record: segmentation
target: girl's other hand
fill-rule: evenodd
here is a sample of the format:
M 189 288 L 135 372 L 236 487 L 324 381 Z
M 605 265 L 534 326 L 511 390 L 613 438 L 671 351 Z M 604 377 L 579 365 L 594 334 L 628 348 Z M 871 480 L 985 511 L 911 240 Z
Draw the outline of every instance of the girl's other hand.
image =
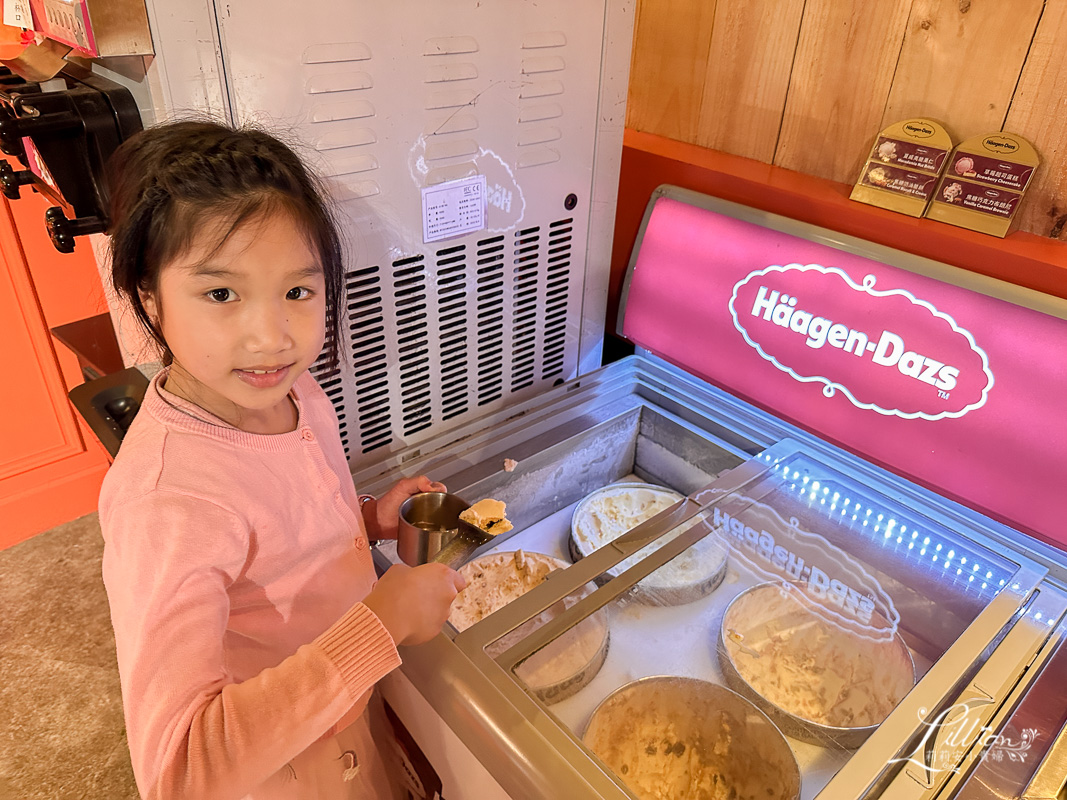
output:
M 420 475 L 416 477 L 402 479 L 377 500 L 377 518 L 382 539 L 396 539 L 398 535 L 398 526 L 400 507 L 410 496 L 424 492 L 447 492 L 445 485 L 441 483 L 433 481 L 425 475 Z
M 451 605 L 458 592 L 465 588 L 465 581 L 459 573 L 443 564 L 432 563 L 413 567 L 401 564 L 390 567 L 363 601 L 379 618 L 397 645 L 414 645 L 428 641 L 439 633 L 448 616 Z

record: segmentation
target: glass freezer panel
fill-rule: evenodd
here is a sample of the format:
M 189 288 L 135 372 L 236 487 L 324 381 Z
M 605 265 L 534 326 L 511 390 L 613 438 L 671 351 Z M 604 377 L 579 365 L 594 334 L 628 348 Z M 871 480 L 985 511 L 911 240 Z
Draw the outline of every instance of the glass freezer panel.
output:
M 835 471 L 800 452 L 776 461 L 761 477 L 720 498 L 710 510 L 716 527 L 730 540 L 732 558 L 747 571 L 766 580 L 797 581 L 805 585 L 808 593 L 861 624 L 901 634 L 922 662 L 934 662 L 1012 578 L 1019 565 Z M 717 496 L 714 488 L 697 494 L 698 500 Z
M 486 651 L 634 797 L 814 797 L 1017 572 L 1019 565 L 916 511 L 886 492 L 829 467 L 802 451 L 754 459 L 689 496 L 631 479 L 592 492 L 478 559 L 496 558 L 508 574 L 544 569 L 534 583 L 581 579 L 584 585 L 487 646 Z M 539 567 L 531 553 L 546 554 L 554 562 Z M 534 607 L 535 591 L 523 599 L 527 611 Z

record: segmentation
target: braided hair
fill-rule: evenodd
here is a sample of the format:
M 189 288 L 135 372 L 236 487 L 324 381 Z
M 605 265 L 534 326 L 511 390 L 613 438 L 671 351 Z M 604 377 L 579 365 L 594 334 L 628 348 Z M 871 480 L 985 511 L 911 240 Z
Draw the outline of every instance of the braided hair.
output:
M 160 347 L 164 365 L 174 360 L 161 331 L 142 303 L 142 294 L 156 294 L 161 268 L 208 235 L 216 235 L 215 249 L 245 222 L 273 212 L 287 212 L 302 229 L 324 272 L 326 316 L 325 365 L 330 370 L 338 365 L 340 314 L 344 284 L 342 247 L 337 223 L 322 185 L 289 146 L 264 131 L 251 128 L 234 128 L 210 121 L 181 121 L 148 128 L 125 141 L 109 159 L 106 180 L 109 197 L 109 228 L 112 284 L 117 292 L 129 300 L 139 322 Z

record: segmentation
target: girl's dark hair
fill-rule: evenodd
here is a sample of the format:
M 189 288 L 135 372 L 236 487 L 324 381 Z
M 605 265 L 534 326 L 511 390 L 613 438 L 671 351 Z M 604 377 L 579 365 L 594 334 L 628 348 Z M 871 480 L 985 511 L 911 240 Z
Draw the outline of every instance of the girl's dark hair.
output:
M 339 333 L 344 282 L 342 247 L 336 221 L 322 185 L 287 144 L 260 129 L 231 127 L 210 121 L 181 121 L 148 128 L 123 143 L 108 161 L 107 176 L 112 283 L 117 292 L 129 299 L 139 321 L 161 348 L 165 365 L 173 359 L 161 331 L 146 312 L 140 293 L 155 294 L 161 268 L 187 250 L 206 231 L 219 231 L 218 247 L 243 223 L 273 210 L 287 211 L 305 232 L 310 247 L 317 254 L 324 274 L 326 315 L 325 366 L 335 369 L 339 359 Z

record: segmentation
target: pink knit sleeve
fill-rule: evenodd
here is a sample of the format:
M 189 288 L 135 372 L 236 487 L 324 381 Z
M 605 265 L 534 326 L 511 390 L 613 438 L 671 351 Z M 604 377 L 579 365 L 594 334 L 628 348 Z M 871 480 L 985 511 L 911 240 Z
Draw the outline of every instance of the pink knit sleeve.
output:
M 377 681 L 400 663 L 393 641 L 376 616 L 359 603 L 319 637 L 276 665 L 238 684 L 228 671 L 222 646 L 229 613 L 227 589 L 241 574 L 250 555 L 244 527 L 235 514 L 206 501 L 174 493 L 158 491 L 102 509 L 101 518 L 106 543 L 103 570 L 114 626 L 129 745 L 138 786 L 144 798 L 242 798 L 334 726 Z

